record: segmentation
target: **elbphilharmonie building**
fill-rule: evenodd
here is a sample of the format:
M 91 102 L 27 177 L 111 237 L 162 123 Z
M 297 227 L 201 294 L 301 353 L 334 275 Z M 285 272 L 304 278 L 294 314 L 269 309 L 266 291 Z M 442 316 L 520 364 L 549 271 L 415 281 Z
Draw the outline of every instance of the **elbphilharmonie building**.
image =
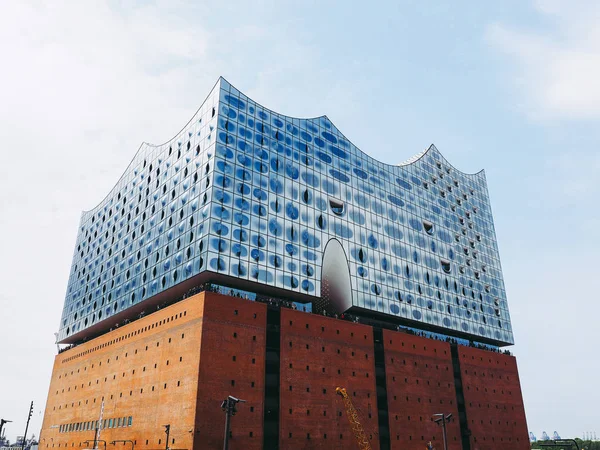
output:
M 383 317 L 413 326 L 499 345 L 514 343 L 484 171 L 469 175 L 452 166 L 434 146 L 396 166 L 377 161 L 356 147 L 326 116 L 304 119 L 284 116 L 255 103 L 221 77 L 198 112 L 174 138 L 161 145 L 143 144 L 117 184 L 98 206 L 82 214 L 60 329 L 60 342 L 74 342 L 92 330 L 105 330 L 113 321 L 110 317 L 140 310 L 144 303 L 177 286 L 208 280 L 301 302 L 312 302 L 314 310 L 335 313 L 353 312 Z
M 130 446 L 138 450 L 195 450 L 340 449 L 357 448 L 417 450 L 446 447 L 450 450 L 530 450 L 526 420 L 516 359 L 504 348 L 514 343 L 485 173 L 467 174 L 452 166 L 433 145 L 401 164 L 379 162 L 355 146 L 326 116 L 304 119 L 285 116 L 261 106 L 220 78 L 198 111 L 177 135 L 163 144 L 143 144 L 113 189 L 97 206 L 81 215 L 58 336 L 59 351 L 55 358 L 39 445 L 42 450 L 96 449 L 100 446 Z M 242 399 L 233 418 L 232 400 Z M 445 416 L 444 435 L 436 420 Z

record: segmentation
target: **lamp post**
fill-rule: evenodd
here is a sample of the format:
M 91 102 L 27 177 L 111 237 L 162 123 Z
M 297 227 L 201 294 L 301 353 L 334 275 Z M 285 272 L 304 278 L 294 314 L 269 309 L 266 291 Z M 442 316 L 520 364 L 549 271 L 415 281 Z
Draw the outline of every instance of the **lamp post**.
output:
M 2 438 L 2 435 L 4 424 L 12 422 L 11 420 L 0 419 L 0 438 Z
M 167 425 L 162 425 L 165 427 L 166 439 L 166 443 L 165 450 L 169 450 L 169 444 L 170 428 L 170 424 L 165 424 Z
M 224 450 L 228 450 L 229 434 L 230 424 L 230 420 L 231 416 L 235 415 L 237 411 L 236 404 L 240 402 L 246 402 L 245 400 L 239 399 L 229 395 L 228 398 L 223 401 L 221 405 L 221 409 L 225 412 L 226 416 L 225 426 L 224 447 L 223 445 Z
M 439 414 L 434 414 L 433 417 L 437 417 L 433 420 L 439 425 L 442 424 L 443 434 L 443 438 L 444 450 L 447 450 L 447 442 L 446 427 L 446 423 L 451 419 L 452 415 L 453 414 L 450 414 L 446 415 L 442 413 L 437 413 Z
M 111 445 L 115 445 L 118 441 L 119 442 L 124 444 L 128 442 L 132 444 L 131 450 L 134 450 L 134 442 L 131 440 L 115 440 L 110 442 Z

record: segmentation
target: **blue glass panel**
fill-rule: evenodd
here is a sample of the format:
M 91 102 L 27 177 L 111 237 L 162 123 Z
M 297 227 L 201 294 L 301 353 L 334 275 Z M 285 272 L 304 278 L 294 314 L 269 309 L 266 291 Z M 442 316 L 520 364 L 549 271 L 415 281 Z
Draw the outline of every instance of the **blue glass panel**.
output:
M 327 193 L 333 195 L 337 195 L 338 191 L 338 189 L 337 185 L 330 181 L 326 179 L 325 178 L 322 182 L 322 189 Z
M 301 178 L 309 185 L 316 188 L 319 187 L 319 180 L 318 175 L 312 173 L 304 172 L 301 174 Z
M 258 249 L 252 249 L 251 252 L 251 257 L 255 262 L 264 261 L 265 259 L 265 253 L 262 251 Z
M 350 178 L 346 175 L 334 169 L 330 169 L 329 173 L 336 179 L 345 183 L 348 183 L 350 180 Z
M 347 153 L 343 150 L 337 147 L 333 146 L 329 146 L 329 148 L 334 155 L 338 157 L 343 159 L 347 159 L 348 157 Z
M 298 253 L 298 249 L 295 245 L 291 244 L 286 244 L 285 248 L 287 253 L 291 256 L 295 255 Z
M 251 167 L 252 165 L 253 160 L 249 156 L 242 154 L 238 153 L 237 157 L 237 161 L 241 164 L 246 167 Z
M 388 200 L 395 205 L 399 207 L 403 207 L 405 205 L 404 201 L 397 197 L 390 194 L 388 196 Z
M 314 283 L 306 279 L 302 281 L 302 285 L 301 286 L 303 290 L 309 292 L 313 292 L 314 290 Z
M 281 235 L 283 231 L 283 226 L 279 223 L 278 223 L 277 219 L 271 219 L 269 222 L 269 230 L 272 235 L 276 237 L 281 236 Z
M 353 231 L 348 227 L 340 223 L 335 223 L 334 226 L 334 231 L 337 236 L 348 239 L 352 238 L 353 234 Z
M 396 179 L 397 184 L 404 188 L 404 189 L 411 190 L 412 188 L 412 186 L 407 182 L 406 181 L 399 178 Z
M 221 271 L 227 270 L 227 265 L 224 259 L 220 257 L 216 258 L 212 258 L 209 263 L 210 267 L 214 270 Z
M 357 176 L 363 179 L 367 179 L 368 178 L 368 174 L 364 171 L 360 169 L 356 168 L 354 168 L 353 171 Z
M 224 96 L 225 99 L 228 103 L 229 104 L 235 108 L 240 109 L 245 109 L 245 103 L 239 99 L 228 94 Z
M 336 144 L 338 141 L 336 137 L 332 134 L 326 131 L 323 131 L 321 134 L 325 140 L 326 140 L 334 144 Z
M 277 268 L 281 267 L 283 263 L 283 261 L 281 257 L 277 255 L 270 255 L 269 258 L 269 263 L 273 266 Z
M 231 248 L 231 250 L 232 254 L 239 258 L 241 257 L 245 257 L 248 255 L 248 251 L 246 247 L 238 243 L 234 243 Z
M 325 163 L 329 164 L 332 162 L 332 158 L 327 153 L 320 151 L 316 151 L 315 154 L 315 156 Z
M 226 147 L 222 145 L 217 145 L 216 148 L 216 152 L 218 156 L 223 157 L 227 159 L 233 159 L 234 155 L 233 151 Z M 225 133 L 220 133 L 223 134 Z
M 388 224 L 384 225 L 384 229 L 385 233 L 394 239 L 398 240 L 402 240 L 403 238 L 403 234 L 399 227 L 398 227 L 391 225 L 386 225 Z
M 271 178 L 269 182 L 270 189 L 275 193 L 279 194 L 283 193 L 283 190 L 284 186 L 280 179 L 276 178 Z
M 289 202 L 286 205 L 286 216 L 290 218 L 294 220 L 298 219 L 299 213 L 298 209 L 293 203 Z
M 267 242 L 266 243 L 266 239 L 262 236 L 258 235 L 254 235 L 252 238 L 252 244 L 259 247 L 265 247 Z
M 292 179 L 294 180 L 298 178 L 299 174 L 299 172 L 298 168 L 293 165 L 292 163 L 288 162 L 285 167 L 286 175 Z
M 320 246 L 320 240 L 312 233 L 308 230 L 303 230 L 301 235 L 302 241 L 306 246 L 312 248 L 316 248 Z

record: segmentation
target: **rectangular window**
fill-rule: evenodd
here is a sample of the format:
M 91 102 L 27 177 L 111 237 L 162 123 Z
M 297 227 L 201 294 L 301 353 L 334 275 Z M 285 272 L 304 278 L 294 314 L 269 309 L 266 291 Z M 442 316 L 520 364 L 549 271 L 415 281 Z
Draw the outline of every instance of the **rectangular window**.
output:
M 129 416 L 128 421 L 128 426 L 132 426 L 132 416 Z

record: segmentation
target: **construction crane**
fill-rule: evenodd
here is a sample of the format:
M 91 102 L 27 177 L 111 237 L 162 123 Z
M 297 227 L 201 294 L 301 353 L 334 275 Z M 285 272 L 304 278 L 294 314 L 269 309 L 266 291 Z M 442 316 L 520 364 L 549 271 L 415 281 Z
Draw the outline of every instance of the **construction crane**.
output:
M 336 389 L 336 393 L 342 396 L 346 411 L 347 416 L 360 449 L 361 450 L 372 450 L 371 446 L 363 428 L 359 420 L 357 411 L 353 405 L 351 400 L 347 393 L 345 388 L 337 387 Z

